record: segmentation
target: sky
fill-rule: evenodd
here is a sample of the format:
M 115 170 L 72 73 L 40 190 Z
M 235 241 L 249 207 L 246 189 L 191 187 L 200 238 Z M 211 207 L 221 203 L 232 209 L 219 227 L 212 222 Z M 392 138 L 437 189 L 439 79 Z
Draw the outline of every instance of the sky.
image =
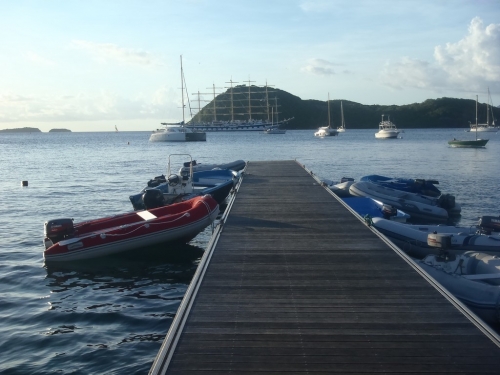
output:
M 500 0 L 214 0 L 49 0 L 0 0 L 0 129 L 35 127 L 45 132 L 56 127 L 77 131 L 114 131 L 115 124 L 120 131 L 150 131 L 160 127 L 160 122 L 182 121 L 180 65 L 181 55 L 188 96 L 192 107 L 198 108 L 197 93 L 201 93 L 201 107 L 213 98 L 213 87 L 217 93 L 225 91 L 232 80 L 236 84 L 270 85 L 304 99 L 343 99 L 363 104 L 404 105 L 444 97 L 475 99 L 477 94 L 481 103 L 488 102 L 487 91 L 489 87 L 493 104 L 500 105 Z M 186 122 L 191 117 L 186 109 Z

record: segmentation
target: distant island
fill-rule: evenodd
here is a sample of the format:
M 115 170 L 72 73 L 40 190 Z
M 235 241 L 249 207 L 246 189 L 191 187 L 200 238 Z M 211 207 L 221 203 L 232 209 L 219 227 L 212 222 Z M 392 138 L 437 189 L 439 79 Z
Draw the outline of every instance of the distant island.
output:
M 41 132 L 41 130 L 37 128 L 25 127 L 23 128 L 6 129 L 0 130 L 0 132 L 23 133 L 40 132 Z
M 7 133 L 30 133 L 37 132 L 37 133 L 41 132 L 41 130 L 37 128 L 25 127 L 23 128 L 4 129 L 0 129 L 0 132 Z M 71 130 L 67 129 L 52 129 L 48 131 L 51 132 L 71 132 Z

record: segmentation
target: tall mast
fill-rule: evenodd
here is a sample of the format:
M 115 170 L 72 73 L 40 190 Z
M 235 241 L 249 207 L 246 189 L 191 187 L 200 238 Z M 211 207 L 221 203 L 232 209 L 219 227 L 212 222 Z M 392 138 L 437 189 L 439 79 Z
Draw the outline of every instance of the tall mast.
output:
M 185 120 L 184 109 L 185 108 L 184 101 L 184 79 L 183 72 L 182 59 L 182 55 L 180 55 L 181 73 L 181 89 L 182 107 L 182 122 L 183 126 L 185 124 Z
M 279 126 L 279 120 L 278 113 L 279 115 L 277 101 L 277 97 L 275 97 L 276 114 L 277 120 L 276 124 Z
M 476 132 L 475 130 L 476 142 L 477 140 L 477 135 L 478 119 L 478 95 L 476 95 Z
M 487 107 L 487 118 L 486 125 L 489 126 L 489 86 L 488 88 L 488 92 Z
M 341 102 L 341 128 L 345 128 L 344 119 L 343 109 L 342 100 Z
M 266 78 L 265 92 L 266 104 L 267 120 L 269 123 L 269 106 L 268 93 L 268 89 L 267 80 Z M 273 116 L 272 117 L 273 119 Z
M 328 126 L 330 129 L 330 108 L 329 103 L 330 101 L 329 96 L 329 92 L 328 95 L 328 99 L 327 103 L 328 111 Z
M 249 121 L 252 120 L 251 109 L 251 82 L 256 82 L 249 79 L 249 80 L 245 82 L 248 82 L 248 102 L 249 110 L 248 108 L 249 117 Z
M 213 99 L 214 121 L 217 121 L 216 110 L 216 99 L 215 88 L 215 84 L 213 84 L 213 93 L 214 99 Z
M 231 77 L 231 80 L 228 82 L 225 83 L 230 83 L 230 100 L 231 118 L 231 122 L 234 122 L 234 114 L 233 97 L 233 83 L 237 83 L 238 82 L 233 82 Z

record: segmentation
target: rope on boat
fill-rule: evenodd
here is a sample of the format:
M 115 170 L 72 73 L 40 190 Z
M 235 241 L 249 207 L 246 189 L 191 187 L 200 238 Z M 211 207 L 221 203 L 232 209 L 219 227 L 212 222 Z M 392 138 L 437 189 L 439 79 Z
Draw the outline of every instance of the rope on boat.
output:
M 373 222 L 371 216 L 368 214 L 366 214 L 363 218 L 365 222 L 365 224 L 371 227 L 373 224 Z
M 125 236 L 130 234 L 144 227 L 148 229 L 150 225 L 162 225 L 172 223 L 181 219 L 185 217 L 190 217 L 190 214 L 191 213 L 187 212 L 177 218 L 172 220 L 168 222 L 154 223 L 145 223 L 135 228 L 129 232 L 120 234 L 117 234 L 101 233 L 100 236 L 103 240 L 104 239 L 108 236 L 112 237 Z

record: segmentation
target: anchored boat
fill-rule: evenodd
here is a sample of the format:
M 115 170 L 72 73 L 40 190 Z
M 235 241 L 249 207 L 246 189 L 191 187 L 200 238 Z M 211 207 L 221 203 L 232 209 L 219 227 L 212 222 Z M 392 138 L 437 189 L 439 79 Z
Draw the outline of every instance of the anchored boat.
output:
M 190 200 L 170 205 L 141 211 L 133 212 L 73 224 L 73 219 L 65 218 L 52 220 L 45 222 L 45 246 L 44 257 L 46 262 L 72 261 L 100 257 L 137 249 L 164 242 L 175 241 L 188 242 L 213 222 L 219 213 L 219 205 L 210 195 L 196 197 Z

